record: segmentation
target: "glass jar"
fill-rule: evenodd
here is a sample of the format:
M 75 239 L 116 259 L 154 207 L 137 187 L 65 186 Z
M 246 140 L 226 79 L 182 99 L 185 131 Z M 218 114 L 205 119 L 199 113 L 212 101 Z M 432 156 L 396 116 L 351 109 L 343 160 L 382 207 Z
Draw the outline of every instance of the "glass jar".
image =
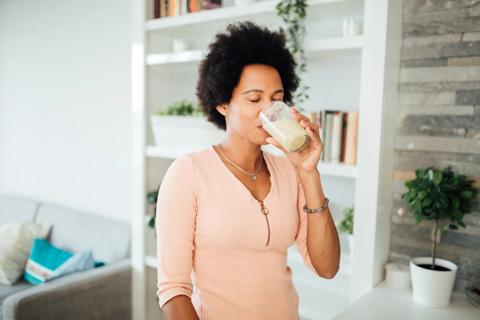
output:
M 290 152 L 298 152 L 304 149 L 308 145 L 309 139 L 307 131 L 300 125 L 299 121 L 292 116 L 289 105 L 281 101 L 275 101 L 266 109 L 260 112 L 259 118 L 265 131 L 266 131 L 282 145 L 286 149 Z

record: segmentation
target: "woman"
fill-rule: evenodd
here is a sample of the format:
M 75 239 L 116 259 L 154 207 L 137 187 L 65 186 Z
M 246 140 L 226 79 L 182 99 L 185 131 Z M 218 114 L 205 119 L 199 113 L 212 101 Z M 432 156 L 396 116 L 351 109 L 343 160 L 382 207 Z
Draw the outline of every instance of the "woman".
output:
M 285 45 L 285 39 L 282 33 L 270 31 L 251 22 L 228 25 L 226 33 L 218 33 L 200 67 L 197 88 L 197 96 L 210 122 L 226 131 L 226 137 L 222 142 L 207 149 L 181 156 L 174 161 L 166 172 L 159 191 L 156 220 L 158 267 L 158 296 L 160 306 L 168 319 L 233 320 L 237 319 L 282 320 L 298 319 L 298 296 L 291 280 L 292 272 L 287 263 L 287 248 L 295 242 L 307 267 L 320 277 L 331 279 L 338 272 L 340 252 L 338 236 L 323 192 L 317 167 L 323 147 L 318 126 L 292 107 L 291 113 L 307 131 L 310 138 L 308 146 L 299 152 L 288 152 L 260 126 L 258 114 L 275 100 L 291 102 L 292 94 L 298 86 L 294 60 Z M 261 145 L 268 143 L 282 149 L 287 157 L 277 157 L 261 151 Z M 318 209 L 318 213 L 305 213 L 304 206 L 308 209 Z

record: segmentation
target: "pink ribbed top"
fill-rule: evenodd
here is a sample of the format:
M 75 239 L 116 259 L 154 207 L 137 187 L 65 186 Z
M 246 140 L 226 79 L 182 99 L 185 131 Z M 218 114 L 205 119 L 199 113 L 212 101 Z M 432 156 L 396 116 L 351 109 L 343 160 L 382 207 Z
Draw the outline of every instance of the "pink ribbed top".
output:
M 306 249 L 307 214 L 301 209 L 305 201 L 303 190 L 295 171 L 287 158 L 274 156 L 264 151 L 265 158 L 270 174 L 271 188 L 263 203 L 269 211 L 270 239 L 267 247 L 268 226 L 260 204 L 243 184 L 227 167 L 213 148 L 214 147 L 180 156 L 172 162 L 165 175 L 159 190 L 156 220 L 158 272 L 157 294 L 160 307 L 173 297 L 179 295 L 189 296 L 201 320 L 298 320 L 298 296 L 291 280 L 292 272 L 287 263 L 287 251 L 289 246 L 296 243 L 306 266 L 317 275 Z

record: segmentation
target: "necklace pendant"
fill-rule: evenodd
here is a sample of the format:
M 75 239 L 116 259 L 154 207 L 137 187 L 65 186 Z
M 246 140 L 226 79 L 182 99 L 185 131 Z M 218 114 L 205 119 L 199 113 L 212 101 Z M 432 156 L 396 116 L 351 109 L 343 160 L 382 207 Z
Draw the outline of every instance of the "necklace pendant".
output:
M 256 175 L 252 175 L 252 180 L 255 181 L 256 181 Z

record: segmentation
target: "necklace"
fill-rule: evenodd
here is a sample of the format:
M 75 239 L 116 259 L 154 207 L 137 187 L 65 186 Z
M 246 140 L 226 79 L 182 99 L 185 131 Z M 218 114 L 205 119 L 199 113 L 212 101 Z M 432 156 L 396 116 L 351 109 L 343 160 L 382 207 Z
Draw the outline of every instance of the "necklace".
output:
M 256 176 L 261 168 L 263 164 L 263 162 L 262 160 L 259 166 L 254 173 L 250 173 L 246 171 L 239 166 L 234 162 L 227 157 L 222 151 L 219 147 L 215 146 L 219 151 L 224 158 L 230 163 L 238 169 L 243 173 L 249 175 L 252 180 L 255 181 L 256 181 L 257 177 Z M 264 156 L 260 157 L 258 158 L 260 159 L 264 158 L 262 157 Z

